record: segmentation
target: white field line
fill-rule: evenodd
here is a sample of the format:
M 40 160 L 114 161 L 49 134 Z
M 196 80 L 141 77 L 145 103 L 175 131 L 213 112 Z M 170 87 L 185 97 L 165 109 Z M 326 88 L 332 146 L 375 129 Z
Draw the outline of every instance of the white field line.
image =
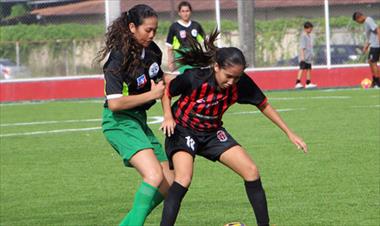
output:
M 273 97 L 268 99 L 270 100 L 274 100 L 278 99 L 285 100 L 294 100 L 301 99 L 299 100 L 306 99 L 339 99 L 352 98 L 348 96 L 316 96 L 314 97 Z M 0 103 L 0 107 L 14 106 L 23 105 L 28 105 L 43 104 L 51 102 L 56 102 L 57 100 L 48 100 L 46 101 L 38 101 L 24 102 L 4 103 Z M 71 100 L 67 101 L 63 100 L 58 100 L 67 103 L 74 103 L 81 104 L 86 103 L 84 104 L 91 103 L 96 103 L 96 104 L 104 102 L 103 98 L 102 100 Z M 332 90 L 321 90 L 321 92 L 340 91 L 339 89 L 335 90 L 331 89 Z M 157 100 L 158 104 L 161 100 Z M 379 97 L 377 96 L 370 96 L 373 97 Z M 348 89 L 343 89 L 346 90 Z M 356 89 L 359 90 L 361 89 Z
M 0 127 L 19 126 L 38 125 L 49 124 L 69 123 L 86 122 L 90 122 L 101 121 L 101 119 L 87 119 L 83 120 L 72 120 L 54 121 L 46 121 L 28 122 L 14 123 L 0 124 Z
M 365 106 L 351 106 L 351 108 L 380 108 L 380 105 L 367 105 Z
M 68 132 L 86 131 L 97 130 L 102 128 L 100 127 L 92 127 L 88 128 L 84 128 L 66 129 L 57 130 L 43 131 L 38 131 L 30 132 L 18 133 L 0 134 L 0 137 L 5 137 L 22 136 L 36 135 L 45 134 L 59 133 Z
M 102 128 L 100 127 L 91 127 L 87 128 L 83 128 L 65 129 L 56 130 L 40 131 L 26 132 L 20 133 L 16 133 L 0 134 L 0 138 L 4 137 L 23 136 L 37 135 L 46 134 L 62 133 L 69 132 L 85 131 L 98 130 Z M 164 117 L 160 116 L 153 116 L 147 118 L 151 120 L 147 122 L 149 123 L 147 124 L 158 124 L 162 122 Z M 226 113 L 229 114 L 233 115 L 240 114 L 256 114 L 261 112 L 259 111 L 248 111 L 246 112 L 242 112 Z M 86 121 L 100 121 L 100 119 L 91 119 L 87 120 L 70 120 L 60 121 L 61 122 L 63 123 L 77 121 L 75 122 Z M 306 110 L 303 108 L 299 109 L 277 109 L 278 112 L 285 112 L 289 111 Z M 43 124 L 47 124 L 50 122 L 59 123 L 59 121 L 46 121 L 47 122 L 37 122 L 35 123 Z M 22 125 L 30 125 L 30 123 L 22 123 Z M 14 126 L 20 126 L 21 123 L 16 123 L 18 124 Z M 7 125 L 11 126 L 10 124 Z
M 317 96 L 313 97 L 273 97 L 269 98 L 269 101 L 274 100 L 298 100 L 313 99 L 311 100 L 320 99 L 348 99 L 353 98 L 350 96 Z
M 100 103 L 104 103 L 104 100 L 102 99 L 87 99 L 83 100 L 77 99 L 79 100 L 50 100 L 32 101 L 13 102 L 4 103 L 0 103 L 0 107 L 14 106 L 23 105 L 33 105 L 49 103 L 56 102 L 72 103 L 81 104 L 94 103 L 98 104 Z

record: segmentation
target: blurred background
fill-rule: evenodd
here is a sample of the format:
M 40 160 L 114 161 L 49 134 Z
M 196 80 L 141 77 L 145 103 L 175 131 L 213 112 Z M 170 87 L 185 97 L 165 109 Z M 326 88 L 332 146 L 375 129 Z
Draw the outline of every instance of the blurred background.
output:
M 366 63 L 366 55 L 362 53 L 362 47 L 365 41 L 364 26 L 356 23 L 352 20 L 353 11 L 361 11 L 367 16 L 371 16 L 380 26 L 380 0 L 225 0 L 189 0 L 193 7 L 192 19 L 200 22 L 207 33 L 211 32 L 219 23 L 221 34 L 219 46 L 235 46 L 243 49 L 248 59 L 250 67 L 258 68 L 277 67 L 289 67 L 298 65 L 299 38 L 305 21 L 311 21 L 314 25 L 313 35 L 314 41 L 314 64 L 329 66 Z M 179 0 L 63 0 L 0 0 L 0 79 L 7 79 L 66 76 L 81 76 L 102 74 L 101 67 L 92 63 L 97 51 L 102 47 L 107 24 L 121 12 L 127 10 L 136 4 L 148 4 L 159 13 L 159 27 L 155 40 L 164 54 L 163 68 L 166 69 L 166 37 L 170 24 L 177 20 L 177 7 Z M 328 55 L 326 42 L 330 50 Z

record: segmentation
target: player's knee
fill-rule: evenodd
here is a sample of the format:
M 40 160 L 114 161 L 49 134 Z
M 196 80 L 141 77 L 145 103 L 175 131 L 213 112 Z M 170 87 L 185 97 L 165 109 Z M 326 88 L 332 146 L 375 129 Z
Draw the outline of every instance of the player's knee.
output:
M 247 181 L 252 181 L 256 180 L 260 177 L 258 168 L 257 167 L 255 164 L 252 164 L 248 166 L 245 171 L 243 175 L 242 175 L 244 180 Z
M 175 181 L 183 186 L 187 188 L 190 186 L 192 179 L 192 175 L 187 174 L 185 175 L 177 175 L 176 173 L 175 177 Z
M 153 186 L 158 187 L 162 182 L 164 178 L 164 176 L 161 168 L 159 169 L 152 170 L 147 173 L 143 176 L 143 180 L 147 183 L 148 183 Z

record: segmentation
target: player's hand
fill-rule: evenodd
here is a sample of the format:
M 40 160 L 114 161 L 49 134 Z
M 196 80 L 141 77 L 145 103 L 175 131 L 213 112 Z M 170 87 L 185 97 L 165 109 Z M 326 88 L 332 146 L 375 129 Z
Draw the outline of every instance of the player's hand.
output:
M 296 145 L 298 149 L 302 150 L 305 153 L 309 152 L 308 151 L 306 143 L 301 139 L 303 138 L 301 138 L 292 132 L 291 131 L 288 135 L 288 137 L 292 143 Z
M 164 118 L 164 120 L 161 125 L 160 130 L 162 130 L 165 135 L 169 137 L 173 134 L 174 134 L 174 129 L 176 125 L 175 121 L 172 117 L 168 118 L 170 117 L 166 118 Z
M 153 100 L 154 99 L 159 99 L 163 96 L 165 88 L 165 86 L 162 80 L 157 83 L 157 85 L 152 79 L 151 81 L 151 89 L 150 91 L 152 95 Z
M 366 53 L 368 51 L 369 45 L 370 44 L 365 44 L 363 47 L 363 51 L 362 49 L 363 53 Z

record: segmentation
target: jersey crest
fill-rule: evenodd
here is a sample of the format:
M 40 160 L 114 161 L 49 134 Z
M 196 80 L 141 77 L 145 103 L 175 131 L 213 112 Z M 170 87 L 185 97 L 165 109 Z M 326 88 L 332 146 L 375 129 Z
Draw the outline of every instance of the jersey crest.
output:
M 154 62 L 149 68 L 148 73 L 149 71 L 149 77 L 152 78 L 153 78 L 158 74 L 159 70 L 159 66 L 157 62 Z
M 186 38 L 186 30 L 180 30 L 180 32 L 179 33 L 181 38 L 184 39 Z
M 147 80 L 145 74 L 140 75 L 136 80 L 137 82 L 137 87 L 140 88 L 144 87 L 147 82 Z
M 220 142 L 223 142 L 227 141 L 228 137 L 227 136 L 223 130 L 218 130 L 217 133 L 217 137 Z
M 198 31 L 196 29 L 192 29 L 191 31 L 191 35 L 194 37 L 196 37 L 198 35 Z

